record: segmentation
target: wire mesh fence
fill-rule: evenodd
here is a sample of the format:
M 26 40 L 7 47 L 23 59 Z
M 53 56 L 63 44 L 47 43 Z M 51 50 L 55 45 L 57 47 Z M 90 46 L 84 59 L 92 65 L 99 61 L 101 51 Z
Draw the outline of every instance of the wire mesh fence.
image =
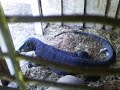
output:
M 1 5 L 0 6 L 0 30 L 2 34 L 5 41 L 6 47 L 7 45 L 8 52 L 4 53 L 5 52 L 0 52 L 0 58 L 9 57 L 11 60 L 13 64 L 15 72 L 15 76 L 8 75 L 0 73 L 0 79 L 8 80 L 10 81 L 14 81 L 18 83 L 20 90 L 26 90 L 25 84 L 29 82 L 30 82 L 47 85 L 49 86 L 64 87 L 70 87 L 74 89 L 72 90 L 93 90 L 97 88 L 93 88 L 86 85 L 76 85 L 68 84 L 58 83 L 50 81 L 41 80 L 31 79 L 23 76 L 23 75 L 20 68 L 19 63 L 20 60 L 25 59 L 29 61 L 31 61 L 39 64 L 66 71 L 67 72 L 73 72 L 76 74 L 93 75 L 120 75 L 120 70 L 118 69 L 109 68 L 103 67 L 90 68 L 86 67 L 74 67 L 67 65 L 65 65 L 50 61 L 48 61 L 42 58 L 37 58 L 29 56 L 27 56 L 19 54 L 16 53 L 15 50 L 11 36 L 9 31 L 8 22 L 13 23 L 22 22 L 26 23 L 35 22 L 85 22 L 100 23 L 106 25 L 112 25 L 112 26 L 120 28 L 120 19 L 117 18 L 118 13 L 119 9 L 118 11 L 117 9 L 116 18 L 112 18 L 104 16 L 100 16 L 86 15 L 78 15 L 74 16 L 70 15 L 58 16 L 5 16 L 4 12 Z M 118 10 L 119 8 L 120 4 L 119 6 L 118 4 Z M 99 89 L 98 87 L 97 89 Z

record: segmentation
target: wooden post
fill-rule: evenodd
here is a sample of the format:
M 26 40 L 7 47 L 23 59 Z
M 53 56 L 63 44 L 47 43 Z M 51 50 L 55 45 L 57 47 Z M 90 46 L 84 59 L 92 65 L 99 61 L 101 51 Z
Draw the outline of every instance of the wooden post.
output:
M 66 15 L 79 15 L 84 14 L 84 0 L 63 0 L 63 14 Z M 65 23 L 63 24 L 71 27 L 77 26 L 78 27 L 83 27 L 83 22 L 78 23 L 74 23 L 70 22 L 72 23 Z
M 87 10 L 87 15 L 100 15 L 104 16 L 105 14 L 105 10 L 107 1 L 105 0 L 87 0 L 87 5 L 86 12 Z M 91 28 L 100 29 L 104 26 L 102 24 L 90 23 L 86 23 L 86 27 Z
M 33 16 L 40 16 L 42 12 L 39 11 L 39 5 L 38 0 L 33 0 L 35 1 L 30 1 L 31 3 L 32 12 Z M 35 27 L 35 30 L 36 34 L 41 35 L 43 35 L 43 31 L 42 24 L 41 22 L 36 22 L 34 23 Z M 41 7 L 40 6 L 40 8 L 41 8 Z

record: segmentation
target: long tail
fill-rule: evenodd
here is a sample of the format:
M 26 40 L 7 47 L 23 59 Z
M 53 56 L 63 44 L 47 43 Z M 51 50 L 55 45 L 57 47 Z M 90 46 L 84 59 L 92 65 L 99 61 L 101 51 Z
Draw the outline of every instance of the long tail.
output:
M 100 37 L 96 36 L 92 34 L 84 33 L 86 32 L 74 31 L 71 31 L 67 32 L 62 32 L 65 33 L 73 33 L 77 34 L 84 35 L 96 41 L 97 42 L 101 43 L 107 50 L 107 51 L 109 54 L 109 55 L 106 60 L 102 61 L 104 60 L 90 60 L 90 58 L 86 59 L 88 58 L 81 58 L 78 56 L 76 56 L 76 54 L 69 52 L 61 50 L 58 49 L 52 46 L 45 44 L 39 40 L 35 38 L 31 38 L 27 40 L 23 46 L 21 46 L 20 51 L 24 50 L 27 51 L 34 50 L 37 56 L 40 57 L 47 59 L 50 61 L 53 61 L 58 62 L 62 64 L 66 64 L 74 66 L 89 66 L 93 67 L 97 66 L 95 67 L 100 66 L 107 66 L 115 62 L 116 54 L 111 44 L 106 40 Z M 60 70 L 53 69 L 51 69 L 55 72 L 59 74 L 66 74 L 65 72 Z M 59 35 L 62 34 L 61 32 Z M 32 44 L 32 49 L 31 47 Z
M 115 51 L 110 43 L 106 40 L 102 38 L 95 35 L 83 32 L 77 31 L 70 31 L 68 32 L 63 32 L 59 34 L 59 35 L 63 33 L 73 33 L 81 35 L 84 35 L 90 38 L 91 39 L 95 40 L 97 42 L 101 43 L 104 47 L 105 48 L 106 48 L 109 55 L 108 54 L 106 60 L 91 60 L 88 58 L 89 59 L 84 59 L 77 56 L 70 52 L 65 52 L 67 51 L 60 50 L 52 46 L 45 44 L 39 40 L 34 38 L 29 39 L 26 43 L 26 44 L 21 47 L 27 50 L 30 49 L 25 47 L 29 47 L 31 46 L 31 43 L 33 43 L 32 45 L 37 56 L 45 58 L 45 59 L 56 61 L 60 63 L 68 64 L 72 65 L 87 66 L 93 66 L 91 67 L 98 66 L 107 66 L 115 62 L 116 56 L 116 55 Z
M 82 64 L 86 65 L 90 66 L 88 65 L 93 66 L 97 66 L 101 65 L 99 66 L 104 65 L 109 65 L 115 62 L 116 58 L 116 53 L 114 49 L 110 43 L 108 43 L 110 42 L 104 39 L 104 38 L 91 34 L 79 31 L 66 31 L 68 32 L 63 32 L 55 36 L 56 37 L 62 34 L 67 33 L 72 33 L 86 36 L 93 40 L 94 40 L 99 43 L 103 45 L 101 46 L 105 46 L 103 47 L 106 48 L 108 53 L 106 60 L 87 60 Z

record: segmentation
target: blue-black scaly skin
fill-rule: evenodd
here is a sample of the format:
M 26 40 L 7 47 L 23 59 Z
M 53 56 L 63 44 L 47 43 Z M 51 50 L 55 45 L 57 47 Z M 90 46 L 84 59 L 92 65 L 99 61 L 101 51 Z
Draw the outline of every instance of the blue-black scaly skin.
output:
M 101 43 L 107 50 L 107 51 L 109 54 L 106 59 L 107 60 L 89 60 L 91 59 L 87 53 L 85 55 L 85 52 L 81 52 L 81 54 L 79 55 L 75 53 L 70 52 L 61 50 L 54 47 L 46 44 L 35 38 L 30 38 L 20 47 L 19 52 L 35 51 L 35 55 L 36 53 L 37 57 L 41 57 L 50 61 L 54 61 L 62 64 L 66 64 L 74 66 L 88 66 L 92 67 L 99 66 L 107 66 L 115 62 L 116 54 L 113 48 L 110 43 L 106 40 L 102 38 L 92 34 L 85 33 L 85 32 L 76 31 L 72 31 L 70 32 L 62 32 L 65 33 L 73 33 L 77 34 L 84 35 L 96 41 L 97 42 Z M 58 71 L 55 70 L 56 73 L 61 74 L 66 72 Z
M 68 32 L 63 32 L 55 36 L 55 37 L 60 35 L 64 33 L 72 33 L 80 35 L 82 35 L 86 36 L 95 41 L 99 43 L 105 48 L 106 48 L 107 52 L 107 56 L 106 60 L 92 60 L 86 59 L 83 64 L 85 67 L 85 65 L 90 66 L 106 66 L 110 65 L 115 62 L 116 58 L 116 53 L 114 49 L 110 43 L 108 43 L 110 42 L 101 37 L 91 34 L 79 31 L 66 31 Z

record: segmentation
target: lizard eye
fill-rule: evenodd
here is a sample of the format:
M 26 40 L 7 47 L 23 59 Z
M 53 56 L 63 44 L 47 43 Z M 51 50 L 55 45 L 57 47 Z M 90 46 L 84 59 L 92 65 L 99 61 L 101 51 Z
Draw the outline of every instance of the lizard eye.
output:
M 26 43 L 24 44 L 20 47 L 18 51 L 21 52 L 27 52 L 29 49 L 29 47 Z

